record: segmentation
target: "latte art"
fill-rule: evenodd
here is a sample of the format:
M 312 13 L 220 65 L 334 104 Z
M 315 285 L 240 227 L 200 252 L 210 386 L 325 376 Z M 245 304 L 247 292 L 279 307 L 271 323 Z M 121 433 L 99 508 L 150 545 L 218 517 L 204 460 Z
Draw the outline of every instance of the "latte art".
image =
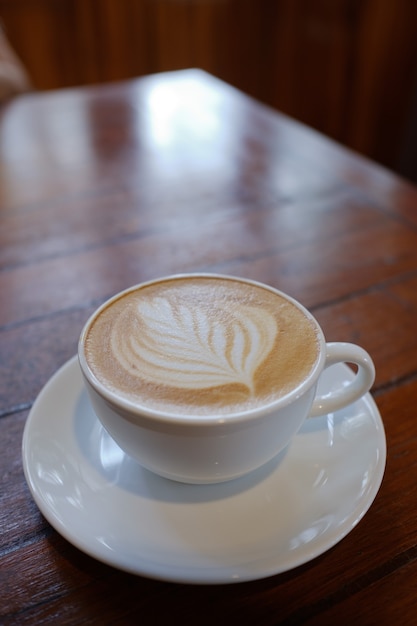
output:
M 204 389 L 232 383 L 243 384 L 252 394 L 254 390 L 255 373 L 273 347 L 277 332 L 277 323 L 272 314 L 260 308 L 244 305 L 235 311 L 218 311 L 214 317 L 200 304 L 195 305 L 172 301 L 161 296 L 149 301 L 137 301 L 133 312 L 121 313 L 113 327 L 111 337 L 112 354 L 130 375 L 158 384 L 187 389 Z
M 122 294 L 102 309 L 89 328 L 85 342 L 85 352 L 88 364 L 96 378 L 113 392 L 140 406 L 176 415 L 229 414 L 252 409 L 272 402 L 295 388 L 308 376 L 318 359 L 319 349 L 316 326 L 296 305 L 279 294 L 259 285 L 228 278 L 191 275 L 187 277 L 175 277 L 143 285 Z

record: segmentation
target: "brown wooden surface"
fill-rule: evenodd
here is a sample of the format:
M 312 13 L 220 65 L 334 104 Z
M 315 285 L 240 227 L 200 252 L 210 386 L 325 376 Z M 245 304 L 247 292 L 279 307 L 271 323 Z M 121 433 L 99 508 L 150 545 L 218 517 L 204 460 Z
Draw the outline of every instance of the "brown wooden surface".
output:
M 417 58 L 417 3 L 413 0 L 256 0 L 0 0 L 0 18 L 10 39 L 29 71 L 34 87 L 40 90 L 99 83 L 136 77 L 146 74 L 192 67 L 202 68 L 249 94 L 374 159 L 416 180 Z
M 207 623 L 280 624 L 415 624 L 417 611 L 417 425 L 415 411 L 417 395 L 417 190 L 397 177 L 247 97 L 203 72 L 190 71 L 152 76 L 125 83 L 20 97 L 0 110 L 0 624 L 203 624 Z M 21 458 L 21 437 L 30 406 L 53 372 L 75 353 L 79 333 L 90 312 L 109 295 L 130 285 L 159 275 L 190 270 L 216 271 L 254 278 L 281 288 L 305 303 L 321 322 L 328 340 L 356 341 L 367 348 L 375 360 L 377 375 L 373 392 L 386 428 L 388 455 L 385 478 L 375 502 L 361 523 L 332 550 L 296 570 L 260 581 L 235 585 L 198 587 L 154 581 L 119 572 L 81 553 L 52 529 L 34 504 L 24 479 Z

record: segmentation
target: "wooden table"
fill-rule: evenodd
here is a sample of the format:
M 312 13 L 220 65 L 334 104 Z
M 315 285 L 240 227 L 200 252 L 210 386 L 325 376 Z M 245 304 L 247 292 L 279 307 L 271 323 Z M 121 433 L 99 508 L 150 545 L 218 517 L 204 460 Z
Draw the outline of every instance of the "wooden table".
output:
M 0 110 L 0 452 L 0 624 L 164 624 L 168 623 L 313 624 L 415 624 L 417 619 L 417 332 L 417 189 L 401 179 L 258 103 L 203 72 L 194 70 L 146 77 L 126 83 L 23 96 Z M 230 585 L 189 585 L 155 580 L 123 572 L 86 555 L 60 536 L 41 515 L 28 489 L 22 469 L 21 446 L 24 425 L 33 402 L 53 373 L 75 354 L 80 331 L 89 314 L 110 295 L 141 280 L 184 271 L 207 271 L 240 275 L 272 284 L 302 301 L 318 317 L 328 340 L 358 342 L 372 354 L 377 372 L 373 393 L 385 426 L 388 449 L 386 472 L 380 491 L 367 514 L 348 536 L 322 555 L 293 570 L 260 580 Z

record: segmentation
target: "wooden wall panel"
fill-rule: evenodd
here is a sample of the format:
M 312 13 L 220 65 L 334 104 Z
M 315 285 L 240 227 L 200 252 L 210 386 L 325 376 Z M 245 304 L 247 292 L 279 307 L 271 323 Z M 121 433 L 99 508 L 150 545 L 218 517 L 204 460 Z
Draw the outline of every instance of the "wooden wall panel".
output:
M 408 121 L 415 113 L 410 109 L 417 82 L 417 3 L 412 0 L 404 0 L 393 2 L 386 0 L 367 0 L 361 9 L 355 41 L 353 70 L 355 79 L 352 85 L 350 117 L 347 132 L 348 141 L 354 148 L 389 164 L 394 153 L 397 157 L 400 153 Z
M 348 74 L 352 25 L 347 14 L 353 0 L 317 0 L 310 2 L 299 0 L 281 0 L 274 3 L 265 3 L 267 9 L 263 15 L 262 30 L 260 34 L 261 48 L 261 55 L 258 60 L 263 73 L 263 99 L 270 103 L 278 103 L 281 110 L 319 129 L 326 128 L 326 133 L 336 137 L 343 125 Z
M 7 35 L 15 49 L 26 66 L 36 88 L 51 88 L 73 84 L 78 81 L 80 64 L 78 44 L 75 40 L 74 33 L 76 26 L 74 19 L 74 3 L 70 0 L 42 0 L 38 2 L 34 0 L 5 0 L 0 3 L 0 17 Z
M 150 37 L 146 2 L 105 0 L 71 0 L 75 16 L 74 41 L 74 46 L 78 50 L 81 60 L 78 72 L 79 79 L 78 84 L 87 84 L 117 80 L 142 75 L 148 73 L 151 62 L 151 50 L 149 44 Z

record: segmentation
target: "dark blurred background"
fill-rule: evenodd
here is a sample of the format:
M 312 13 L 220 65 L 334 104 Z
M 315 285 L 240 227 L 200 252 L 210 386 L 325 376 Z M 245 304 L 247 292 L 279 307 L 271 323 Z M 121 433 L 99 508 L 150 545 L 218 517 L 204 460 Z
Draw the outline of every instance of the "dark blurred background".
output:
M 0 0 L 0 15 L 6 34 L 28 70 L 35 88 L 43 90 L 120 80 L 150 73 L 192 67 L 202 68 L 253 96 L 409 178 L 417 181 L 417 0 Z

